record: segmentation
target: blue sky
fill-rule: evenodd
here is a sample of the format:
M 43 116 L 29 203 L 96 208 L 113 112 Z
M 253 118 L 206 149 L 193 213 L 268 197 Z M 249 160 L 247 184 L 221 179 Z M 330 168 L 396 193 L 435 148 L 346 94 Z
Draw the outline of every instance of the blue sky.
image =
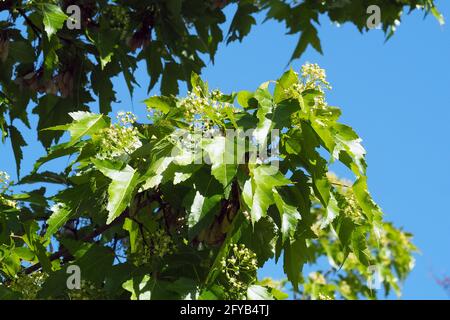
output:
M 319 32 L 324 52 L 323 56 L 309 48 L 301 59 L 291 63 L 295 71 L 306 61 L 317 63 L 326 70 L 333 89 L 328 96 L 328 103 L 341 107 L 343 114 L 341 120 L 354 128 L 362 138 L 367 151 L 369 186 L 373 196 L 385 212 L 385 218 L 413 233 L 415 243 L 422 252 L 416 256 L 416 267 L 404 284 L 403 299 L 431 298 L 436 299 L 448 299 L 445 291 L 436 284 L 431 274 L 450 274 L 450 213 L 446 201 L 449 197 L 450 185 L 450 146 L 448 130 L 450 126 L 450 25 L 440 26 L 432 16 L 424 20 L 421 11 L 404 16 L 395 36 L 385 43 L 382 31 L 378 30 L 362 35 L 351 25 L 334 26 L 323 16 Z M 266 22 L 255 27 L 252 33 L 243 42 L 222 46 L 217 55 L 215 65 L 209 63 L 202 76 L 214 88 L 220 88 L 226 92 L 246 89 L 253 90 L 261 83 L 278 77 L 283 73 L 296 44 L 297 36 L 287 36 L 283 25 L 273 22 Z M 118 96 L 122 102 L 114 106 L 114 110 L 132 110 L 144 118 L 145 108 L 141 101 L 147 97 L 146 90 L 148 80 L 144 67 L 137 71 L 137 79 L 143 89 L 137 89 L 131 101 L 123 79 L 115 79 Z M 22 173 L 29 172 L 35 160 L 45 152 L 42 148 L 32 143 L 26 148 Z M 13 174 L 16 168 L 9 146 L 0 145 L 0 170 L 5 170 Z M 281 267 L 269 262 L 260 275 L 283 279 Z M 437 1 L 440 11 L 450 20 L 450 2 Z M 23 129 L 28 142 L 36 141 L 33 131 Z M 51 166 L 66 165 L 62 161 Z

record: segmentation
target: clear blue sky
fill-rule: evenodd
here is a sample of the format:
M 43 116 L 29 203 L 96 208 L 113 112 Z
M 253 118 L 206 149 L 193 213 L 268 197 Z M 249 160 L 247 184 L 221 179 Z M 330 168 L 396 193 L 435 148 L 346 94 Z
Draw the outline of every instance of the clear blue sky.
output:
M 416 267 L 404 285 L 403 299 L 431 298 L 436 299 L 448 299 L 447 293 L 434 282 L 431 274 L 450 274 L 450 210 L 446 202 L 449 198 L 450 186 L 450 25 L 439 26 L 436 20 L 431 16 L 424 20 L 421 11 L 405 16 L 394 37 L 384 44 L 384 34 L 378 29 L 362 35 L 351 25 L 336 26 L 331 24 L 327 18 L 322 17 L 319 32 L 324 53 L 323 57 L 311 49 L 291 65 L 297 71 L 305 61 L 317 63 L 327 70 L 328 77 L 333 86 L 328 98 L 329 104 L 340 106 L 343 112 L 342 120 L 356 129 L 364 141 L 368 160 L 369 187 L 374 197 L 385 212 L 385 218 L 413 233 L 415 244 L 421 249 L 421 254 L 416 255 Z M 286 36 L 284 26 L 273 21 L 258 25 L 244 42 L 222 46 L 217 56 L 215 65 L 209 64 L 203 73 L 203 78 L 209 82 L 211 87 L 221 88 L 225 92 L 245 89 L 252 90 L 265 81 L 278 78 L 282 74 L 296 44 L 297 36 Z M 141 101 L 147 97 L 146 92 L 148 81 L 144 68 L 140 68 L 136 76 L 143 89 L 137 89 L 132 101 L 122 79 L 115 79 L 116 87 L 121 103 L 114 106 L 114 110 L 134 110 L 140 117 L 145 117 L 145 108 Z M 28 173 L 33 163 L 45 150 L 32 143 L 26 150 L 22 173 Z M 8 146 L 0 146 L 0 169 L 15 173 L 15 164 Z M 261 273 L 262 276 L 283 277 L 281 267 L 269 263 Z M 436 3 L 450 24 L 450 2 L 441 0 Z M 32 131 L 23 130 L 28 142 L 36 139 Z M 49 169 L 66 163 L 59 161 Z

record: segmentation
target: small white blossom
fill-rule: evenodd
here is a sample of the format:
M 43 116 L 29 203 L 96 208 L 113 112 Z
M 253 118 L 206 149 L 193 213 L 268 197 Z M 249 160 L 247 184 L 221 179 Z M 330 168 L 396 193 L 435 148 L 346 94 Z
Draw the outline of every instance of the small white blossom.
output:
M 102 130 L 100 134 L 100 149 L 97 155 L 97 159 L 114 159 L 126 157 L 143 145 L 139 138 L 139 133 L 137 128 L 133 126 L 137 119 L 131 112 L 119 112 L 117 116 L 118 123 L 110 126 L 110 127 Z

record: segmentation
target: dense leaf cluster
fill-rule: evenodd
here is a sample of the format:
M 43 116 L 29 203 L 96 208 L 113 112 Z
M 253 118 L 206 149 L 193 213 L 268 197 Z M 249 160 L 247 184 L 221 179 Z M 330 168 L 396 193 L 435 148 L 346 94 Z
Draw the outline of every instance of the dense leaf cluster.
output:
M 403 11 L 420 8 L 435 15 L 439 19 L 443 19 L 435 8 L 433 0 L 370 0 L 333 0 L 321 1 L 311 0 L 299 1 L 277 0 L 101 0 L 80 0 L 12 1 L 0 1 L 0 14 L 3 19 L 0 23 L 0 127 L 2 138 L 10 137 L 19 170 L 22 157 L 21 148 L 27 144 L 15 125 L 15 121 L 21 121 L 30 128 L 29 111 L 38 116 L 38 139 L 47 148 L 62 135 L 57 131 L 40 131 L 47 127 L 64 124 L 70 120 L 68 112 L 88 111 L 94 101 L 98 101 L 100 113 L 107 114 L 111 111 L 111 104 L 117 100 L 111 79 L 118 75 L 123 75 L 131 95 L 137 84 L 134 73 L 139 63 L 145 61 L 149 77 L 148 90 L 152 89 L 159 81 L 162 95 L 177 94 L 179 90 L 178 81 L 188 81 L 192 72 L 200 73 L 207 59 L 213 61 L 219 44 L 237 40 L 242 41 L 256 23 L 256 16 L 260 15 L 286 24 L 287 34 L 299 34 L 298 42 L 291 59 L 299 58 L 309 45 L 322 52 L 317 30 L 320 16 L 327 15 L 332 21 L 340 24 L 350 22 L 361 31 L 367 31 L 368 5 L 379 5 L 381 12 L 381 25 L 388 36 L 392 35 Z M 76 4 L 82 12 L 78 21 L 67 8 Z M 230 6 L 231 18 L 227 25 L 225 12 Z M 78 24 L 80 28 L 67 27 Z
M 213 90 L 194 73 L 191 78 L 192 91 L 187 97 L 155 96 L 148 99 L 149 121 L 139 122 L 129 114 L 120 114 L 117 124 L 105 115 L 79 111 L 70 114 L 73 122 L 46 129 L 53 131 L 69 131 L 71 140 L 50 148 L 48 155 L 38 161 L 32 174 L 24 179 L 29 183 L 51 182 L 61 184 L 61 191 L 47 199 L 42 189 L 25 195 L 10 195 L 5 191 L 2 196 L 16 204 L 5 203 L 0 211 L 0 296 L 35 298 L 84 298 L 80 291 L 67 289 L 67 267 L 72 264 L 80 267 L 84 284 L 82 289 L 88 298 L 177 299 L 189 298 L 196 299 L 282 299 L 287 297 L 271 280 L 258 281 L 256 270 L 272 257 L 281 262 L 287 278 L 295 292 L 313 299 L 375 297 L 392 289 L 399 293 L 401 282 L 413 266 L 411 236 L 383 221 L 381 210 L 373 201 L 367 189 L 365 153 L 361 140 L 350 127 L 339 122 L 340 110 L 327 104 L 324 93 L 328 85 L 324 71 L 316 65 L 305 65 L 300 74 L 290 70 L 275 82 L 266 82 L 255 90 L 226 94 Z M 70 154 L 71 161 L 63 174 L 38 171 L 44 163 Z M 330 171 L 329 165 L 338 160 L 355 176 L 354 182 L 339 181 Z M 374 275 L 374 267 L 380 276 L 385 290 L 378 291 L 366 284 Z M 231 132 L 251 132 L 247 140 L 227 136 Z M 254 146 L 264 146 L 268 151 L 267 157 L 255 155 Z M 105 141 L 112 131 L 127 132 L 116 139 Z M 302 270 L 306 264 L 314 266 L 315 272 L 305 276 Z M 36 289 L 23 291 L 23 281 L 35 283 Z M 325 257 L 329 264 L 324 270 L 320 259 Z M 122 144 L 127 141 L 127 148 L 118 149 L 115 144 Z M 104 152 L 109 147 L 116 152 Z

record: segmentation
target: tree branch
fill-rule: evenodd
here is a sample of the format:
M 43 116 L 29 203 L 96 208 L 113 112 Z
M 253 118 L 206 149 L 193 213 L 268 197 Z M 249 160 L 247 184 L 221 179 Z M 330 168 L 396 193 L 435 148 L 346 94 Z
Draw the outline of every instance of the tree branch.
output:
M 85 242 L 91 241 L 95 238 L 100 235 L 114 226 L 124 222 L 125 218 L 130 217 L 130 210 L 128 207 L 124 212 L 110 224 L 103 225 L 84 237 L 79 240 Z M 53 261 L 66 256 L 70 253 L 66 248 L 61 248 L 60 250 L 54 253 L 49 257 L 50 261 Z M 25 274 L 29 274 L 34 272 L 40 269 L 42 264 L 38 263 L 29 267 L 22 271 Z M 141 203 L 141 196 L 146 193 L 142 193 L 137 195 L 138 202 L 137 206 L 138 210 L 147 204 L 147 202 Z M 157 191 L 156 193 L 147 198 L 147 201 L 154 201 L 161 198 Z
M 35 25 L 33 21 L 31 21 L 24 11 L 20 8 L 17 8 L 17 10 L 19 13 L 24 19 L 27 24 L 28 25 L 29 25 L 38 37 L 39 38 L 41 39 L 41 35 L 42 31 L 39 27 Z
M 331 182 L 330 180 L 330 184 L 332 185 L 348 188 L 352 188 L 352 186 L 351 185 L 343 184 L 345 183 Z
M 124 221 L 129 215 L 129 210 L 127 209 L 116 219 L 110 224 L 103 225 L 81 239 L 81 241 L 88 242 L 86 241 L 91 241 L 95 238 L 111 228 L 116 225 Z M 53 254 L 49 257 L 50 261 L 53 261 L 65 256 L 70 253 L 67 249 L 63 248 L 57 252 Z M 27 268 L 22 272 L 25 274 L 29 274 L 34 272 L 40 269 L 42 264 L 37 263 Z
M 34 32 L 40 40 L 42 39 L 42 35 L 43 31 L 28 17 L 23 9 L 17 8 L 17 10 L 19 13 L 24 19 L 27 25 L 31 27 Z M 71 38 L 57 34 L 56 35 L 57 37 L 61 39 L 69 42 L 74 43 L 74 40 Z

